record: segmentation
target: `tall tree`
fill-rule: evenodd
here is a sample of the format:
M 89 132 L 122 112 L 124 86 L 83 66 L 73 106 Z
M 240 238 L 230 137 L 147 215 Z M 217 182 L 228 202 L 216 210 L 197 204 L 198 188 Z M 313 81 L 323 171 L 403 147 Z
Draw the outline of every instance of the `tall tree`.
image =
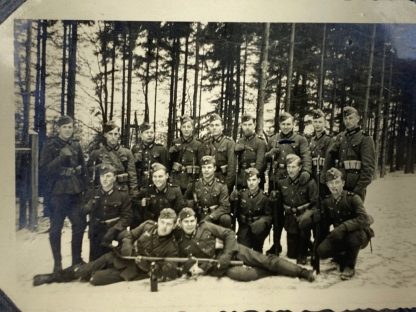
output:
M 264 30 L 262 35 L 262 39 L 260 61 L 260 77 L 258 91 L 258 97 L 256 113 L 256 121 L 257 119 L 256 127 L 256 131 L 260 136 L 263 131 L 264 109 L 264 102 L 266 85 L 268 68 L 268 61 L 269 41 L 270 27 L 270 23 L 264 23 Z

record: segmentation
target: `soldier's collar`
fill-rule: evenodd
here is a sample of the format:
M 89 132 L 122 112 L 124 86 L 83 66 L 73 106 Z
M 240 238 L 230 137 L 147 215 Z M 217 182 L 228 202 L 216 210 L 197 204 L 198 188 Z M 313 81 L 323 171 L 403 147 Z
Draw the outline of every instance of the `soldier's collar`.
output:
M 257 134 L 255 133 L 252 134 L 248 136 L 244 135 L 245 139 L 248 141 L 252 140 L 255 136 Z
M 152 143 L 147 144 L 143 142 L 143 146 L 148 149 L 151 149 L 153 147 L 154 143 L 154 141 L 150 142 Z
M 294 185 L 297 185 L 299 182 L 300 173 L 293 179 L 288 176 L 290 183 Z
M 220 134 L 220 135 L 216 137 L 212 136 L 213 141 L 216 142 L 221 142 L 219 141 L 223 138 L 224 134 Z
M 159 190 L 155 185 L 156 192 L 159 193 L 166 193 L 168 184 L 167 182 L 162 190 Z
M 210 186 L 214 183 L 215 177 L 215 175 L 210 181 L 206 181 L 203 177 L 202 180 L 203 184 L 206 185 Z
M 293 129 L 292 131 L 288 132 L 290 133 L 284 134 L 281 130 L 280 133 L 280 137 L 283 138 L 290 138 L 294 133 Z
M 325 130 L 324 130 L 319 134 L 318 135 L 315 131 L 315 136 L 316 140 L 318 140 L 322 138 L 326 133 L 325 134 Z
M 104 195 L 111 195 L 114 191 L 114 185 L 109 191 L 105 191 L 101 186 L 101 193 Z
M 260 192 L 260 188 L 258 187 L 256 191 L 253 193 L 252 194 L 250 190 L 248 190 L 249 197 L 252 198 L 256 197 L 259 193 Z
M 349 130 L 346 131 L 346 134 L 349 136 L 351 136 L 359 132 L 361 129 L 360 127 L 356 127 L 356 128 Z
M 106 142 L 105 147 L 108 151 L 112 151 L 112 150 L 116 151 L 120 148 L 120 144 L 117 143 L 116 145 L 112 147 L 110 146 L 109 146 Z
M 185 139 L 182 135 L 181 138 L 182 143 L 188 143 L 192 142 L 193 138 L 193 136 L 191 136 L 187 139 Z
M 68 145 L 66 144 L 71 145 L 72 143 L 72 137 L 67 140 L 64 140 L 62 139 L 58 136 L 56 136 L 56 137 L 58 141 L 59 142 L 63 145 Z

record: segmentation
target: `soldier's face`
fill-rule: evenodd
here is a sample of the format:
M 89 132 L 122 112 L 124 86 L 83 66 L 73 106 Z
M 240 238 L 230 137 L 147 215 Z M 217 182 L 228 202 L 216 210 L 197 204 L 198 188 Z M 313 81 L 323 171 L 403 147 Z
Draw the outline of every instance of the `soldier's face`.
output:
M 187 234 L 191 234 L 195 231 L 197 223 L 196 217 L 195 216 L 191 216 L 189 217 L 184 219 L 180 221 L 180 225 L 183 231 Z
M 223 127 L 224 129 L 222 122 L 219 120 L 215 120 L 210 123 L 210 127 L 209 127 L 211 135 L 216 136 L 221 135 L 223 131 Z
M 248 120 L 250 121 L 246 121 L 241 124 L 242 132 L 243 130 L 244 135 L 249 136 L 253 134 L 254 133 L 256 124 L 252 121 L 254 120 Z
M 324 117 L 319 117 L 321 118 L 314 118 L 312 122 L 315 132 L 319 133 L 323 131 L 324 130 L 325 122 Z
M 157 188 L 162 189 L 165 187 L 169 176 L 168 175 L 163 169 L 161 169 L 152 173 L 152 180 L 154 184 Z
M 106 172 L 108 173 L 101 174 L 100 177 L 100 182 L 103 189 L 107 191 L 108 190 L 109 190 L 114 187 L 113 186 L 116 180 L 116 177 L 114 173 L 112 172 Z
M 339 178 L 326 182 L 326 183 L 332 195 L 336 197 L 341 194 L 342 191 L 344 186 L 345 182 L 341 177 L 337 177 Z
M 184 138 L 188 138 L 192 136 L 194 128 L 191 122 L 187 122 L 181 125 L 181 132 Z
M 142 132 L 141 135 L 142 141 L 145 143 L 152 143 L 154 140 L 155 135 L 153 129 L 153 127 Z
M 62 124 L 57 130 L 58 132 L 58 137 L 65 141 L 72 137 L 74 130 L 73 123 Z
M 105 133 L 104 136 L 106 139 L 108 145 L 113 146 L 117 145 L 120 137 L 120 129 L 118 128 L 116 128 L 110 131 Z
M 357 127 L 359 122 L 359 117 L 357 114 L 353 113 L 347 116 L 344 116 L 343 120 L 344 122 L 344 124 L 347 130 L 353 129 Z
M 204 179 L 209 180 L 213 177 L 214 177 L 216 166 L 213 164 L 204 164 L 206 165 L 202 165 L 201 169 L 202 173 Z
M 294 123 L 292 118 L 289 118 L 281 122 L 280 123 L 279 125 L 281 130 L 283 134 L 287 134 L 291 132 L 292 131 L 294 127 Z
M 271 123 L 266 123 L 265 126 L 264 130 L 267 136 L 271 136 L 274 135 L 275 129 L 274 125 Z
M 164 218 L 163 219 L 159 218 L 158 221 L 158 225 L 157 230 L 158 236 L 166 236 L 172 233 L 176 223 L 174 219 L 170 219 Z
M 302 168 L 301 164 L 300 166 L 295 160 L 294 162 L 287 164 L 287 168 L 288 176 L 293 179 L 297 177 L 299 174 Z
M 255 174 L 254 176 L 250 176 L 247 180 L 247 185 L 250 191 L 255 191 L 257 190 L 259 186 L 260 180 Z

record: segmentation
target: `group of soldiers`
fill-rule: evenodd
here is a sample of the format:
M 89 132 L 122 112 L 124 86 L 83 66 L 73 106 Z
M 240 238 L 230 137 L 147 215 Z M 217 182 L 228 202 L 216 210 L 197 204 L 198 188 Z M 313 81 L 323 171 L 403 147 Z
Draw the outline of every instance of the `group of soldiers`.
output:
M 241 122 L 241 137 L 236 141 L 223 134 L 223 121 L 217 113 L 210 115 L 208 130 L 209 134 L 199 139 L 194 134 L 194 121 L 186 115 L 181 118 L 180 135 L 168 149 L 155 141 L 155 131 L 149 123 L 140 124 L 140 141 L 130 150 L 120 145 L 120 127 L 111 121 L 103 126 L 103 141 L 90 154 L 86 163 L 80 145 L 73 137 L 74 123 L 71 117 L 63 116 L 57 121 L 57 136 L 50 138 L 42 149 L 39 168 L 45 184 L 45 195 L 51 211 L 49 236 L 54 262 L 53 274 L 63 274 L 61 254 L 61 234 L 65 216 L 72 224 L 72 255 L 71 278 L 75 276 L 97 285 L 142 278 L 152 271 L 162 280 L 172 279 L 188 272 L 198 258 L 216 259 L 215 262 L 199 262 L 198 266 L 207 274 L 218 276 L 226 275 L 237 280 L 250 280 L 277 274 L 314 280 L 313 270 L 304 269 L 308 258 L 331 257 L 340 265 L 341 279 L 350 279 L 354 274 L 358 251 L 367 245 L 374 233 L 370 227 L 372 219 L 365 211 L 363 204 L 367 187 L 371 182 L 374 171 L 375 152 L 372 139 L 359 128 L 359 112 L 351 106 L 343 109 L 343 119 L 346 130 L 332 138 L 325 132 L 325 114 L 320 110 L 313 111 L 313 126 L 315 131 L 310 141 L 294 131 L 295 119 L 287 112 L 279 115 L 279 133 L 261 136 L 255 132 L 257 120 L 249 114 L 243 115 Z M 140 261 L 140 256 L 169 257 L 184 257 L 189 259 L 182 263 L 159 261 L 153 266 L 146 260 Z M 89 264 L 85 264 L 81 256 L 83 235 L 87 225 L 90 244 Z M 279 256 L 282 251 L 281 235 L 284 228 L 287 234 L 287 258 L 297 260 L 295 264 Z M 273 238 L 273 246 L 263 253 L 264 241 L 270 234 Z M 232 266 L 232 260 L 241 260 L 246 266 Z

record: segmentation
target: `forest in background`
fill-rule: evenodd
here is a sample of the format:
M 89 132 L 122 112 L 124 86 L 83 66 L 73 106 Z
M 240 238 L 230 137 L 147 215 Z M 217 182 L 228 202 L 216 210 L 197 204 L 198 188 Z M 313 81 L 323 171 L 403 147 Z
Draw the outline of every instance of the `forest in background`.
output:
M 279 112 L 288 111 L 295 116 L 299 132 L 310 133 L 310 110 L 320 107 L 327 115 L 327 129 L 333 135 L 342 130 L 342 109 L 349 104 L 359 109 L 362 115 L 362 125 L 368 134 L 374 136 L 380 177 L 390 171 L 401 170 L 413 174 L 416 151 L 416 59 L 399 57 L 397 39 L 410 25 L 364 24 L 300 24 L 230 23 L 150 22 L 24 20 L 15 20 L 16 146 L 28 145 L 28 134 L 32 129 L 38 133 L 40 148 L 48 135 L 52 134 L 55 120 L 62 114 L 74 116 L 77 122 L 77 136 L 86 149 L 106 121 L 114 120 L 122 126 L 122 145 L 129 146 L 137 140 L 138 125 L 146 120 L 153 124 L 159 141 L 169 146 L 178 133 L 178 117 L 184 114 L 190 115 L 198 122 L 197 132 L 199 136 L 205 132 L 209 114 L 217 111 L 224 119 L 225 133 L 236 139 L 239 135 L 239 120 L 245 111 L 257 116 L 257 131 L 262 134 L 264 121 L 272 120 L 277 131 Z

